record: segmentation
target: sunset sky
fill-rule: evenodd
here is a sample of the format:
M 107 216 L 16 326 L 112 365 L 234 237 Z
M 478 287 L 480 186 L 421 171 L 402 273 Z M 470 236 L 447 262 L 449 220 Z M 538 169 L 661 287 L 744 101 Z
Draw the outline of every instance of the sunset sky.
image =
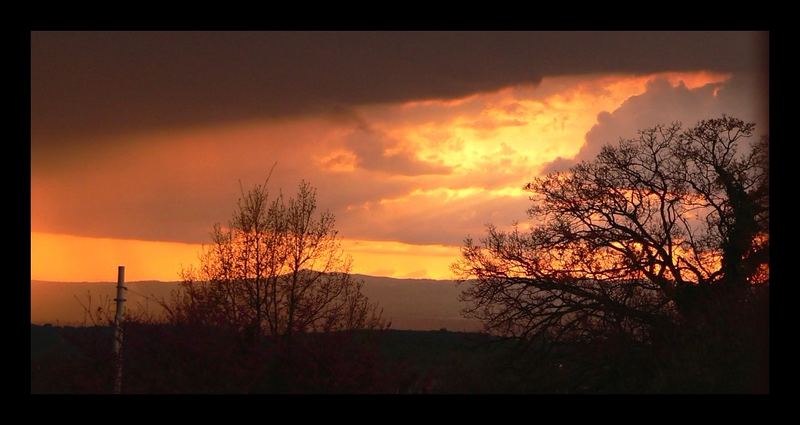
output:
M 522 187 L 534 177 L 595 157 L 603 144 L 634 136 L 637 129 L 678 121 L 689 125 L 724 113 L 757 123 L 757 135 L 768 133 L 767 35 L 762 33 L 582 33 L 503 32 L 499 33 L 219 33 L 35 32 L 31 36 L 31 279 L 66 281 L 113 281 L 118 263 L 126 265 L 127 280 L 177 280 L 180 268 L 196 262 L 200 244 L 207 242 L 214 222 L 227 223 L 241 189 L 263 182 L 274 164 L 269 190 L 292 194 L 302 178 L 317 188 L 319 206 L 334 213 L 345 251 L 353 257 L 353 272 L 378 276 L 449 279 L 464 236 L 481 237 L 488 222 L 502 227 L 529 221 L 525 212 L 530 203 Z

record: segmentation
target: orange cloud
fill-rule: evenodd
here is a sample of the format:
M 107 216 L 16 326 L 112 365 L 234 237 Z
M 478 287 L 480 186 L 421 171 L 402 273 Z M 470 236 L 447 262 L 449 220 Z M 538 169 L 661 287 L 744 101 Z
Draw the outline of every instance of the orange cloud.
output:
M 584 142 L 584 136 L 596 124 L 598 113 L 614 110 L 630 97 L 644 93 L 649 82 L 662 78 L 675 85 L 682 82 L 689 88 L 725 81 L 731 75 L 705 72 L 689 73 L 668 73 L 634 77 L 618 75 L 545 78 L 539 85 L 510 87 L 496 92 L 470 96 L 458 101 L 444 101 L 410 102 L 399 107 L 391 105 L 360 109 L 364 119 L 396 139 L 404 141 L 420 160 L 438 161 L 454 169 L 457 174 L 469 174 L 485 171 L 487 166 L 494 167 L 500 160 L 508 160 L 504 168 L 515 165 L 525 167 L 529 170 L 560 157 L 571 157 L 577 154 Z

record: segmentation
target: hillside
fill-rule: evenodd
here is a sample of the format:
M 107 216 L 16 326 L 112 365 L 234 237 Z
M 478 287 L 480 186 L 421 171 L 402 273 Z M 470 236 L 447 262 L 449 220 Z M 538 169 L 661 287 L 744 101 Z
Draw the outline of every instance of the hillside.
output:
M 353 276 L 364 280 L 364 293 L 383 308 L 385 317 L 391 320 L 393 329 L 426 330 L 438 330 L 442 328 L 455 331 L 477 331 L 482 328 L 479 322 L 461 317 L 461 311 L 464 306 L 457 298 L 461 290 L 453 281 L 421 279 L 399 279 L 361 275 Z M 84 306 L 95 310 L 99 307 L 113 309 L 113 300 L 115 296 L 115 282 L 96 283 L 78 282 L 55 282 L 31 281 L 31 323 L 38 324 L 80 325 L 92 323 L 87 320 Z M 146 282 L 127 282 L 129 290 L 127 296 L 129 308 L 145 310 L 153 314 L 157 314 L 162 310 L 154 300 L 169 299 L 172 291 L 177 289 L 178 282 Z

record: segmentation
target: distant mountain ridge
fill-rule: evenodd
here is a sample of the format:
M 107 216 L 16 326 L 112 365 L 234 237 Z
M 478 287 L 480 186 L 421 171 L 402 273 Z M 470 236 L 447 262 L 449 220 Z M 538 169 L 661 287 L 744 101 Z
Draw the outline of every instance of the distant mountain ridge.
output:
M 466 306 L 458 300 L 462 288 L 451 280 L 419 279 L 402 279 L 354 274 L 353 277 L 364 281 L 364 293 L 383 308 L 384 317 L 392 321 L 392 329 L 427 330 L 438 330 L 444 328 L 455 331 L 481 331 L 481 325 L 478 321 L 461 317 L 461 310 Z M 113 309 L 116 282 L 59 282 L 31 280 L 31 323 L 38 324 L 81 325 L 87 322 L 84 306 L 88 307 L 91 299 L 91 310 L 99 306 Z M 129 289 L 127 296 L 129 308 L 142 308 L 156 315 L 161 309 L 155 300 L 169 299 L 179 282 L 135 281 L 126 283 Z

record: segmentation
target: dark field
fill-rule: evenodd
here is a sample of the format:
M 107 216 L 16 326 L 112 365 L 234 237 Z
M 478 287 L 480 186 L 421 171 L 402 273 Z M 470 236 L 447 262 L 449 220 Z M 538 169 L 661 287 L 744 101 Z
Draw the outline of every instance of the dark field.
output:
M 129 324 L 126 336 L 123 393 L 560 393 L 768 393 L 767 351 L 756 344 L 745 346 L 719 343 L 709 344 L 706 336 L 684 337 L 679 347 L 637 346 L 621 341 L 608 341 L 602 344 L 549 346 L 532 343 L 523 347 L 515 341 L 498 339 L 484 334 L 442 331 L 408 331 L 392 330 L 306 335 L 296 340 L 289 354 L 279 341 L 262 341 L 257 348 L 240 337 L 207 329 Z M 111 327 L 59 327 L 31 325 L 31 393 L 108 393 L 112 387 Z

